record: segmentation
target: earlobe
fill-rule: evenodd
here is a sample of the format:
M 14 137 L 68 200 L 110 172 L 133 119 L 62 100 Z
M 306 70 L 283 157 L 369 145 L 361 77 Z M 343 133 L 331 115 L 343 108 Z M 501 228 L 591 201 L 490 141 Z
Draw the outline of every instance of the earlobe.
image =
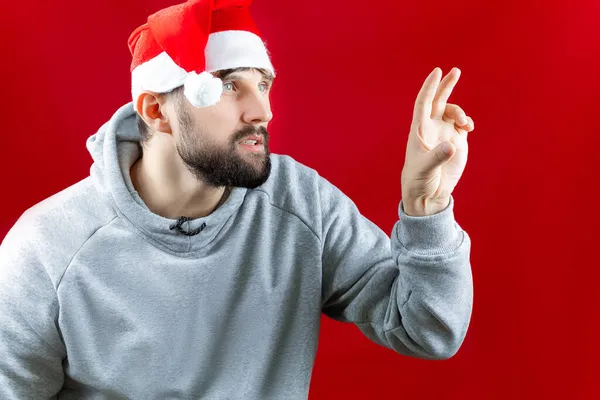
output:
M 171 134 L 172 132 L 168 117 L 165 112 L 165 103 L 161 101 L 160 96 L 153 93 L 145 92 L 138 96 L 136 107 L 137 112 L 150 128 L 155 131 Z

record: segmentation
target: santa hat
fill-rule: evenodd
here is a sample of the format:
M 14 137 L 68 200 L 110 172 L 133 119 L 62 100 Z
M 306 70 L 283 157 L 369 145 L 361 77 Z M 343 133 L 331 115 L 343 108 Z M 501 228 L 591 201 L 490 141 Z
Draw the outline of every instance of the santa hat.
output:
M 147 22 L 135 30 L 129 38 L 128 45 L 133 58 L 131 66 L 132 82 L 132 96 L 135 107 L 139 95 L 145 91 L 165 93 L 183 85 L 186 98 L 196 107 L 206 107 L 218 103 L 222 93 L 222 81 L 210 73 L 216 71 L 241 67 L 260 68 L 275 73 L 264 43 L 248 9 L 253 0 L 188 0 L 187 2 L 166 8 L 148 17 Z

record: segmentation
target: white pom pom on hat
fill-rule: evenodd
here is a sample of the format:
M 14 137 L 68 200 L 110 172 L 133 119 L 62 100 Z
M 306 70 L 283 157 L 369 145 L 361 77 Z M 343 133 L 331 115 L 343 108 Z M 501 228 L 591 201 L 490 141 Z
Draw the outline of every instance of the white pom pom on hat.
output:
M 133 31 L 129 38 L 128 45 L 133 58 L 131 66 L 132 82 L 132 98 L 135 105 L 140 94 L 146 91 L 157 93 L 166 93 L 184 84 L 184 93 L 189 102 L 197 107 L 205 107 L 215 105 L 219 100 L 223 90 L 221 80 L 213 76 L 211 72 L 241 67 L 266 69 L 275 75 L 266 47 L 249 12 L 250 0 L 188 0 L 187 2 L 166 8 L 148 17 L 147 22 Z
M 185 79 L 184 86 L 184 94 L 191 104 L 197 107 L 204 107 L 216 104 L 219 100 L 223 91 L 222 82 L 219 78 L 214 77 L 211 73 L 205 71 L 199 74 L 194 72 L 190 72 Z

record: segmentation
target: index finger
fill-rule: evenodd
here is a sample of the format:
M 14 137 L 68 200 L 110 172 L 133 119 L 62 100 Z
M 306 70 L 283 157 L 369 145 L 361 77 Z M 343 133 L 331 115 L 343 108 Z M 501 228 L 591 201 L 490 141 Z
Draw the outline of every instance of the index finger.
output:
M 432 104 L 436 93 L 440 83 L 442 73 L 440 68 L 436 67 L 429 75 L 424 82 L 420 91 L 419 92 L 415 102 L 413 117 L 413 121 L 421 121 L 431 118 Z
M 431 118 L 441 119 L 444 114 L 446 110 L 447 101 L 451 94 L 460 77 L 461 73 L 460 69 L 454 67 L 448 75 L 442 79 L 438 88 L 438 92 L 433 100 L 433 107 L 432 111 Z

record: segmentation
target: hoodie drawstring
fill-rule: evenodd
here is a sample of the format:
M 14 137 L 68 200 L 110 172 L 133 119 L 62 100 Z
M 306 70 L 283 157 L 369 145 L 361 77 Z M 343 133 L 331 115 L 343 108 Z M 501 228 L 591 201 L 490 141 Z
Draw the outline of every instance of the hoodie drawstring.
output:
M 206 223 L 204 223 L 198 228 L 192 231 L 187 231 L 182 228 L 182 224 L 186 222 L 191 221 L 193 218 L 183 216 L 179 218 L 178 218 L 177 222 L 169 227 L 170 231 L 171 230 L 177 229 L 181 234 L 188 236 L 193 236 L 198 234 L 206 227 Z

